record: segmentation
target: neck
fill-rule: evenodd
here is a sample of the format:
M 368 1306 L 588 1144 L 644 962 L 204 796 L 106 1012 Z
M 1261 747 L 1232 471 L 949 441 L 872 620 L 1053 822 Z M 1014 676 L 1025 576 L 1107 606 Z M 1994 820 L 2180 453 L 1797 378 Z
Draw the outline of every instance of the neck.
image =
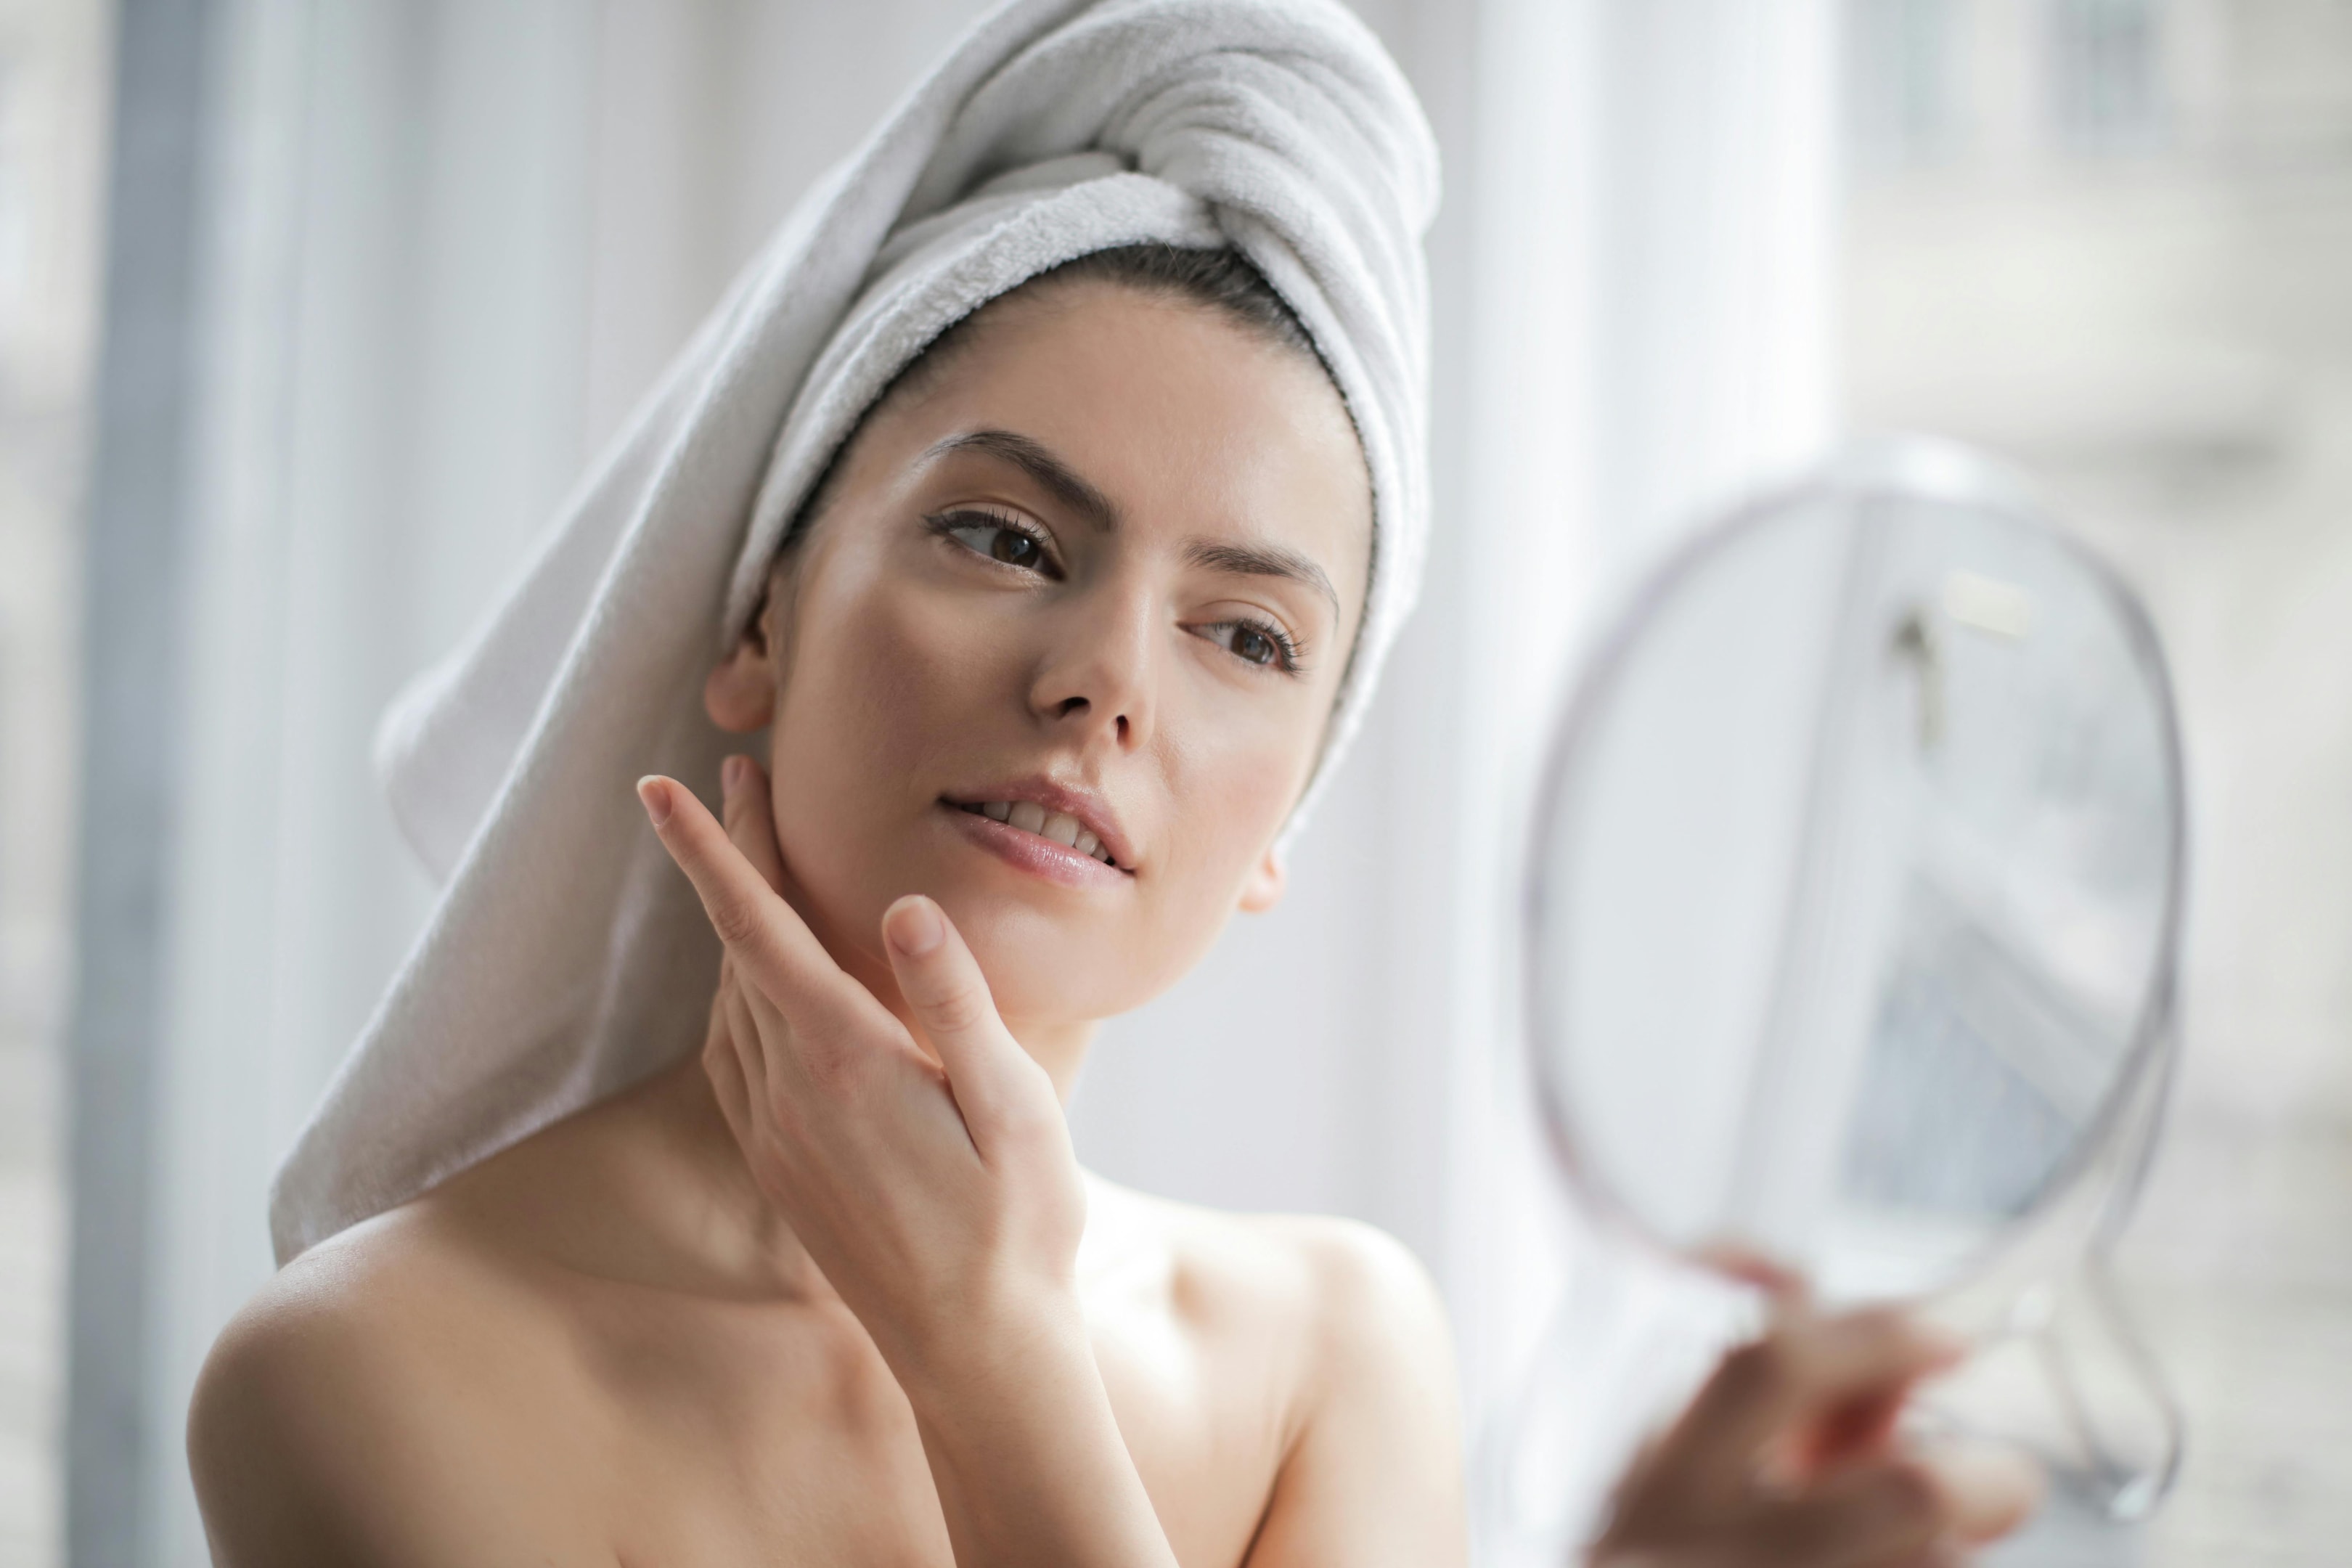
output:
M 838 1299 L 789 1224 L 761 1193 L 719 1106 L 698 1051 L 656 1077 L 643 1089 L 688 1174 L 673 1212 L 673 1224 L 711 1266 L 735 1279 L 800 1299 Z M 1065 1108 L 1098 1025 L 1087 1024 L 1041 1028 L 1014 1026 L 1015 1037 L 1047 1072 Z
M 1008 1028 L 1024 1050 L 1046 1070 L 1066 1113 L 1081 1068 L 1100 1028 L 1099 1022 L 1088 1021 L 1075 1024 L 1034 1025 L 1008 1023 Z

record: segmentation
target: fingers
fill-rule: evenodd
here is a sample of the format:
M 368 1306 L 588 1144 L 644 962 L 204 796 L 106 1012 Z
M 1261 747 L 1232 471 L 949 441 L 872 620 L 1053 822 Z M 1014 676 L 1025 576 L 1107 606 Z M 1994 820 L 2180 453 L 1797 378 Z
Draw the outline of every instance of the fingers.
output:
M 1811 1306 L 1810 1284 L 1804 1276 L 1750 1245 L 1740 1241 L 1726 1239 L 1709 1243 L 1694 1252 L 1694 1262 L 1765 1294 L 1769 1301 L 1775 1323 L 1802 1315 Z
M 1965 1353 L 1967 1346 L 1946 1331 L 1901 1310 L 1874 1309 L 1801 1321 L 1773 1336 L 1790 1376 L 1781 1390 L 1792 1405 L 1798 1401 L 1822 1405 L 1883 1393 L 1953 1364 Z
M 1925 1459 L 1907 1455 L 1849 1468 L 1815 1483 L 1781 1491 L 1760 1488 L 1736 1499 L 1710 1499 L 1659 1483 L 1637 1466 L 1591 1561 L 1616 1568 L 1651 1563 L 1715 1563 L 1813 1568 L 1935 1568 L 1964 1562 L 1966 1548 L 1990 1537 L 1973 1535 L 1955 1512 L 1945 1477 Z
M 1959 1563 L 1966 1549 L 2007 1534 L 2030 1515 L 2041 1491 L 2032 1463 L 2003 1450 L 1940 1444 L 1925 1451 L 1896 1436 L 1896 1421 L 1917 1380 L 1950 1366 L 1967 1349 L 1955 1336 L 1903 1312 L 1881 1309 L 1822 1318 L 1785 1293 L 1795 1313 L 1764 1338 L 1731 1352 L 1666 1436 L 1628 1475 L 1607 1543 L 1624 1561 L 1696 1542 L 1739 1543 L 1725 1561 L 1802 1564 L 1811 1568 L 1910 1568 Z
M 1764 1509 L 1757 1518 L 1753 1534 L 1766 1562 L 1806 1564 L 1808 1568 L 1874 1568 L 1926 1561 L 1946 1534 L 1948 1523 L 1934 1485 L 1915 1466 L 1886 1463 L 1851 1472 L 1799 1498 Z
M 1965 1348 L 1946 1333 L 1898 1312 L 1876 1309 L 1826 1318 L 1802 1316 L 1727 1356 L 1678 1426 L 1684 1462 L 1717 1487 L 1737 1490 L 1768 1458 L 1780 1458 L 1802 1476 L 1883 1442 L 1913 1383 L 1958 1361 Z
M 739 754 L 727 757 L 721 766 L 722 814 L 729 838 L 776 893 L 783 892 L 783 859 L 775 829 L 773 809 L 766 772 L 751 757 Z
M 771 1096 L 769 1066 L 757 1020 L 752 1011 L 751 997 L 739 982 L 728 986 L 720 993 L 731 1039 L 749 1106 L 763 1108 L 772 1118 L 779 1108 Z
M 770 906 L 782 903 L 694 795 L 672 779 L 650 774 L 637 783 L 638 794 L 660 841 L 696 889 L 715 930 L 730 954 L 743 961 L 758 956 L 777 963 L 793 962 L 790 938 L 776 931 Z
M 1038 1070 L 1001 1021 L 984 976 L 964 941 L 936 902 L 919 894 L 898 899 L 886 912 L 882 923 L 886 944 L 899 990 L 921 1033 L 938 1055 L 978 1148 L 986 1158 L 989 1134 L 1005 1130 L 1023 1104 L 1036 1096 Z
M 818 1037 L 845 1037 L 879 1008 L 856 983 L 842 972 L 790 904 L 781 897 L 690 791 L 667 777 L 652 774 L 639 781 L 638 792 L 658 837 L 694 886 L 713 927 L 732 959 L 737 978 L 751 983 L 798 1025 Z
M 722 1115 L 740 1147 L 747 1153 L 752 1149 L 753 1125 L 750 1095 L 738 1038 L 730 1018 L 730 1005 L 735 987 L 730 961 L 722 958 L 719 980 L 714 994 L 701 1062 Z
M 1916 1461 L 1938 1495 L 1952 1532 L 1962 1542 L 1976 1546 L 1997 1540 L 2018 1529 L 2038 1508 L 2047 1489 L 2042 1471 L 2029 1457 L 2014 1449 L 1983 1443 L 1942 1443 L 1920 1452 Z

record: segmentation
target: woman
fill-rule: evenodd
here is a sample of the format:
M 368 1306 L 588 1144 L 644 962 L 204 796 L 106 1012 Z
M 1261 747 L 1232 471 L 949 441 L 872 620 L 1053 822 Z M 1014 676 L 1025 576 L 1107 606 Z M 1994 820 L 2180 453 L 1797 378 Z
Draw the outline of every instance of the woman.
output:
M 1352 718 L 1410 585 L 1418 492 L 1418 271 L 1382 269 L 1417 226 L 1390 160 L 1359 184 L 1283 145 L 1328 212 L 1118 142 L 1155 112 L 1189 129 L 1238 96 L 1297 108 L 1258 68 L 1304 58 L 1314 92 L 1370 83 L 1331 123 L 1417 126 L 1360 31 L 1321 6 L 1031 5 L 992 18 L 824 200 L 821 240 L 862 200 L 890 210 L 845 313 L 791 266 L 762 273 L 721 313 L 588 501 L 417 727 L 481 713 L 548 598 L 572 583 L 562 655 L 462 853 L 436 923 L 280 1184 L 278 1221 L 293 1258 L 215 1347 L 191 1417 L 191 1457 L 216 1558 L 226 1563 L 509 1562 L 1426 1564 L 1463 1560 L 1458 1445 L 1444 1329 L 1427 1281 L 1392 1242 L 1339 1222 L 1220 1216 L 1116 1190 L 1076 1169 L 1059 1110 L 1097 1021 L 1156 994 L 1201 955 L 1230 916 L 1281 896 L 1280 841 Z M 1945 1349 L 1891 1317 L 1816 1321 L 1802 1315 L 1734 1360 L 1629 1482 L 1602 1554 L 1630 1561 L 1922 1563 L 1990 1522 L 1970 1489 L 1889 1447 L 1885 1416 Z M 628 788 L 614 763 L 641 756 L 698 784 L 705 743 L 761 736 L 719 767 L 723 823 L 674 776 L 637 784 L 660 878 L 609 837 L 571 832 Z M 1100 75 L 1108 47 L 1135 66 L 1078 132 L 991 123 L 990 99 L 1062 106 L 1033 79 L 1041 52 Z M 1105 144 L 1253 219 L 1136 218 L 1128 168 L 1069 167 Z M 730 578 L 748 596 L 719 654 L 632 605 L 724 600 Z M 745 388 L 790 352 L 803 311 L 825 326 L 803 374 Z M 1169 61 L 1190 38 L 1202 92 L 1169 110 Z M 914 150 L 893 140 L 935 97 L 954 110 Z M 650 1046 L 693 1003 L 699 1052 Z M 666 636 L 701 690 L 690 712 L 664 670 Z M 618 546 L 592 527 L 603 496 L 628 517 Z M 782 428 L 752 497 L 740 462 Z M 1265 115 L 1255 148 L 1276 147 L 1299 118 Z M 947 157 L 980 121 L 992 155 Z M 1030 217 L 1061 236 L 1042 251 L 1021 237 Z M 1103 223 L 1070 234 L 1071 192 Z

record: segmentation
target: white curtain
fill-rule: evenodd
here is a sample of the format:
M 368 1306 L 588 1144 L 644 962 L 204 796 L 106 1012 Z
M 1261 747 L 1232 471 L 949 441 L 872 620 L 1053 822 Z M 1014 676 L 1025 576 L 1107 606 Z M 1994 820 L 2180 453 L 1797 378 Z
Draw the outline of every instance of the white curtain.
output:
M 236 0 L 218 41 L 194 593 L 184 681 L 186 742 L 158 1153 L 148 1561 L 205 1562 L 178 1440 L 191 1379 L 218 1326 L 268 1270 L 262 1198 L 268 1172 L 375 999 L 430 899 L 394 838 L 367 769 L 369 731 L 387 695 L 465 627 L 594 448 L 767 227 L 980 8 L 974 0 Z M 1081 1152 L 1110 1176 L 1215 1204 L 1351 1212 L 1402 1236 L 1437 1272 L 1458 1321 L 1474 1434 L 1487 1434 L 1563 1279 L 1563 1223 L 1530 1139 L 1507 995 L 1520 793 L 1579 624 L 1608 577 L 1696 505 L 1802 457 L 1828 435 L 1829 0 L 1363 0 L 1428 105 L 1448 157 L 1448 201 L 1436 235 L 1438 525 L 1429 589 L 1370 731 L 1300 852 L 1285 907 L 1237 928 L 1175 994 L 1108 1029 L 1074 1110 Z
M 1516 935 L 1520 844 L 1536 762 L 1582 646 L 1642 566 L 1712 508 L 1817 457 L 1834 436 L 1832 262 L 1835 242 L 1836 7 L 1827 0 L 1486 0 L 1479 40 L 1467 277 L 1473 361 L 1451 491 L 1472 558 L 1444 609 L 1465 649 L 1450 694 L 1462 740 L 1444 794 L 1465 834 L 1449 908 L 1456 966 L 1450 999 L 1452 1202 L 1444 1271 L 1464 1363 L 1482 1563 L 1553 1563 L 1582 1532 L 1643 1424 L 1702 1373 L 1726 1326 L 1723 1300 L 1584 1225 L 1533 1134 L 1521 1046 Z

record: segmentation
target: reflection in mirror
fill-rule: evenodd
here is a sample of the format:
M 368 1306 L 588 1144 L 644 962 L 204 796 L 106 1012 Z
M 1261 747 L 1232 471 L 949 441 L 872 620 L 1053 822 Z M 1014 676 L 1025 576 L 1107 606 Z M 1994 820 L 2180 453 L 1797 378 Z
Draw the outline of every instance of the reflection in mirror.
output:
M 1951 449 L 1915 444 L 1869 450 L 1712 530 L 1658 571 L 1603 643 L 1573 701 L 1537 805 L 1528 909 L 1529 1026 L 1546 1114 L 1561 1160 L 1591 1204 L 1676 1253 L 1743 1250 L 1801 1269 L 1829 1303 L 1925 1300 L 2006 1276 L 2002 1261 L 2032 1254 L 2050 1279 L 2072 1269 L 2134 1181 L 2161 1084 L 2182 880 L 2182 783 L 2167 676 L 2146 619 L 2126 589 L 1996 477 Z

